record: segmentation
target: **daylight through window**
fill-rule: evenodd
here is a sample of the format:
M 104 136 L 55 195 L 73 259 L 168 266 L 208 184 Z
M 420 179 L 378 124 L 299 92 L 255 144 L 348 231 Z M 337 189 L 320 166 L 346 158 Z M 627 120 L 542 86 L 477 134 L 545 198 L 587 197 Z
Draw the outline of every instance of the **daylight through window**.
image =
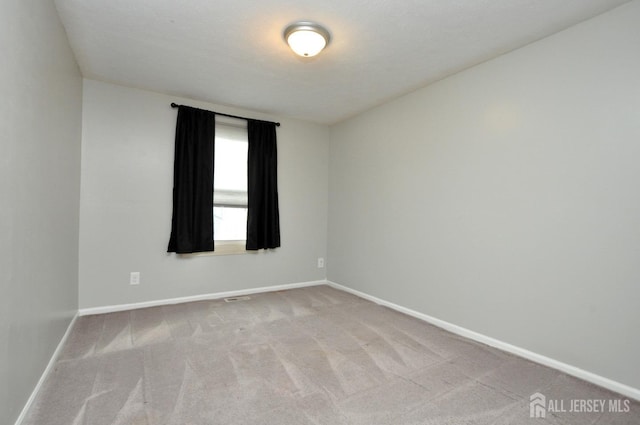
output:
M 216 242 L 229 241 L 246 241 L 247 213 L 247 165 L 248 143 L 246 124 L 240 125 L 216 122 L 215 145 L 214 186 L 214 238 Z

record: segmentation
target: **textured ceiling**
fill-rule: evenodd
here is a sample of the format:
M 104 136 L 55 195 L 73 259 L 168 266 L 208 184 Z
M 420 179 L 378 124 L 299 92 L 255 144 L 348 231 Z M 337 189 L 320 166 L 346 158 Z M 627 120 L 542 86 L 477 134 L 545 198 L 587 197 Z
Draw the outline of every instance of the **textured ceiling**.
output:
M 554 33 L 626 2 L 621 0 L 256 0 L 56 0 L 57 8 L 84 77 L 226 105 L 329 124 L 337 122 L 451 74 Z M 297 57 L 282 40 L 282 31 L 287 25 L 297 20 L 313 20 L 326 26 L 332 34 L 332 43 L 319 56 L 309 59 Z

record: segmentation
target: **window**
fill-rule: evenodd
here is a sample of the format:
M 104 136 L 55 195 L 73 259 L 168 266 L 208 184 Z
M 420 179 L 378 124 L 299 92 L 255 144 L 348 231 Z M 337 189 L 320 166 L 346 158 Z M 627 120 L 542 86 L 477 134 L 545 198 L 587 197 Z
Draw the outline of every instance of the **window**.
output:
M 213 207 L 214 219 L 214 234 L 216 251 L 221 253 L 244 252 L 246 239 L 248 198 L 247 193 L 247 166 L 248 140 L 246 124 L 232 124 L 216 121 L 215 140 L 214 187 L 214 203 Z
M 221 242 L 235 241 L 237 246 L 244 241 L 244 251 L 256 252 L 260 250 L 280 247 L 280 235 L 277 178 L 277 144 L 276 129 L 278 123 L 240 118 L 247 126 L 224 125 L 222 120 L 218 126 L 215 112 L 180 105 L 176 125 L 173 197 L 171 232 L 167 251 L 179 254 L 186 254 L 215 251 L 214 228 L 218 228 L 217 240 Z M 214 144 L 218 144 L 216 160 L 214 164 Z M 217 177 L 213 175 L 216 162 L 217 166 Z M 218 137 L 213 136 L 217 128 Z

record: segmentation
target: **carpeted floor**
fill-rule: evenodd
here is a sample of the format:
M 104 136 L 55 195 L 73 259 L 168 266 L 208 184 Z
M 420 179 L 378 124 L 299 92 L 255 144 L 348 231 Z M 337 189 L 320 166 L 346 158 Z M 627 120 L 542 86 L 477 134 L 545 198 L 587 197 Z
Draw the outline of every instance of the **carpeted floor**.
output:
M 252 295 L 246 300 L 227 302 L 221 299 L 84 317 L 78 319 L 52 374 L 46 381 L 23 425 L 203 425 L 226 424 L 295 425 L 456 424 L 640 424 L 640 404 L 630 403 L 630 413 L 569 412 L 571 399 L 619 399 L 623 397 L 555 371 L 460 337 L 420 321 L 327 286 Z M 545 418 L 530 418 L 530 396 L 539 391 L 549 400 L 563 401 L 566 412 L 547 413 Z

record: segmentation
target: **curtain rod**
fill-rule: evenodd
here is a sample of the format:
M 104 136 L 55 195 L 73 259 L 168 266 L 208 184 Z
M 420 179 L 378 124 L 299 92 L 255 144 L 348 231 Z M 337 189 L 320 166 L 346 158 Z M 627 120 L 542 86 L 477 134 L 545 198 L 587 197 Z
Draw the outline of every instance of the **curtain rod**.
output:
M 210 111 L 217 115 L 225 116 L 227 117 L 241 119 L 249 121 L 249 120 L 263 122 L 270 123 L 274 124 L 279 127 L 281 123 L 277 122 L 274 122 L 249 118 L 228 114 L 211 111 Z M 171 103 L 171 107 L 174 108 L 179 108 L 177 107 L 182 106 L 184 105 L 179 105 L 175 103 Z

